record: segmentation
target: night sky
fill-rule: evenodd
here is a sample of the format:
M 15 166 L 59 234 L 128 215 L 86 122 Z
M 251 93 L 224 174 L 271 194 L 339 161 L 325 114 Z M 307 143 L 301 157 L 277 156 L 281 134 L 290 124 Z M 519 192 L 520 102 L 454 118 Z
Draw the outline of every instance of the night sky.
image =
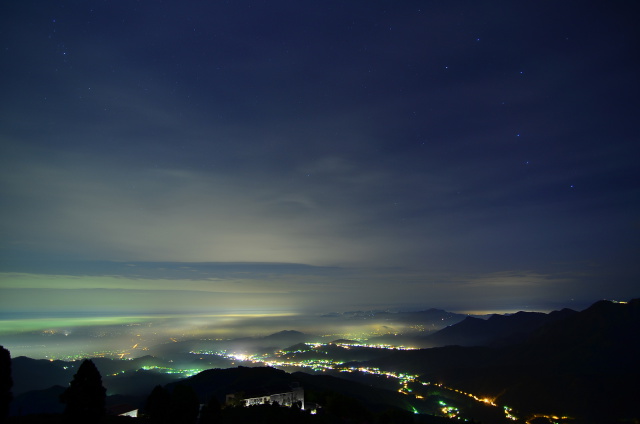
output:
M 0 302 L 5 332 L 20 327 L 18 319 L 73 316 L 118 317 L 146 314 L 288 314 L 388 308 L 403 310 L 435 307 L 458 311 L 494 311 L 580 309 L 601 298 L 624 300 L 640 295 L 640 135 L 640 29 L 637 5 L 630 1 L 302 1 L 20 0 L 0 5 Z

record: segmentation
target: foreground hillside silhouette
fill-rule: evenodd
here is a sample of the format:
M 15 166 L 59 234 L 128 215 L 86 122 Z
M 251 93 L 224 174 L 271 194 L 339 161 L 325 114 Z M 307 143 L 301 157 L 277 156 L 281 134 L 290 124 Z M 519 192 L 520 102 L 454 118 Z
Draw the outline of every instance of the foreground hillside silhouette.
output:
M 561 413 L 576 418 L 576 422 L 614 422 L 639 418 L 640 346 L 640 298 L 626 303 L 600 301 L 585 310 L 544 325 L 522 338 L 502 347 L 467 347 L 453 346 L 396 353 L 382 359 L 368 362 L 367 365 L 419 374 L 424 380 L 440 382 L 475 393 L 481 393 L 518 408 L 522 412 L 532 414 L 536 412 Z

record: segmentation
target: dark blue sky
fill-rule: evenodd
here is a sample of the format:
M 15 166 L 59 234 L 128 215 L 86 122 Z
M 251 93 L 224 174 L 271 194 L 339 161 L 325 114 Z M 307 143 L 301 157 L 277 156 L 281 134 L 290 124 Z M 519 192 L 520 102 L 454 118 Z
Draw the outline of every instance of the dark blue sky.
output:
M 627 299 L 638 295 L 640 222 L 639 209 L 639 17 L 632 2 L 418 1 L 46 1 L 26 1 L 0 5 L 0 139 L 1 217 L 0 309 L 13 312 L 103 311 L 107 313 L 260 310 L 288 312 L 396 307 L 498 310 L 582 307 L 600 298 Z

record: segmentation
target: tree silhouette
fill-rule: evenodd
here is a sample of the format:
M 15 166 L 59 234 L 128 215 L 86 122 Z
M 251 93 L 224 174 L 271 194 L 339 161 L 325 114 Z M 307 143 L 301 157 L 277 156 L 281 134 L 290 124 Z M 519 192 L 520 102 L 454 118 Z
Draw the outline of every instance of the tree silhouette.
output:
M 0 422 L 3 422 L 8 415 L 9 411 L 9 405 L 12 399 L 12 395 L 11 390 L 13 383 L 11 372 L 11 359 L 10 352 L 2 346 L 0 346 Z
M 64 413 L 70 417 L 85 420 L 89 420 L 105 414 L 106 389 L 102 385 L 101 375 L 95 365 L 91 360 L 85 360 L 80 366 L 66 390 L 60 397 L 61 402 L 67 404 Z

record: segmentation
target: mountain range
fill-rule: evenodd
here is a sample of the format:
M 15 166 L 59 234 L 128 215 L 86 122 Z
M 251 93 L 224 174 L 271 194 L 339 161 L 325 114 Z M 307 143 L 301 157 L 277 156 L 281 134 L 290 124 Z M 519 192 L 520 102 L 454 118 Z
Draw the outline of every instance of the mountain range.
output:
M 411 351 L 400 351 L 381 359 L 365 362 L 363 365 L 419 374 L 423 380 L 459 387 L 466 391 L 480 394 L 515 407 L 526 414 L 541 412 L 551 415 L 560 412 L 584 422 L 600 423 L 640 417 L 640 390 L 637 383 L 640 377 L 640 298 L 624 303 L 601 301 L 580 312 L 563 312 L 564 316 L 553 320 L 517 337 L 501 330 L 509 326 L 498 320 L 481 324 L 483 345 L 499 340 L 503 342 L 493 346 L 449 346 Z M 448 338 L 460 337 L 478 323 L 460 323 L 460 328 L 451 327 L 444 335 Z M 521 319 L 515 315 L 504 319 L 508 321 Z M 504 343 L 505 335 L 509 335 L 509 343 Z M 487 334 L 499 335 L 492 340 Z
M 530 333 L 543 326 L 577 313 L 570 309 L 564 309 L 560 311 L 554 311 L 548 314 L 537 312 L 525 312 L 521 311 L 510 315 L 493 314 L 487 320 L 471 316 L 466 317 L 463 321 L 445 328 L 424 338 L 427 347 L 438 347 L 450 345 L 469 346 L 507 345 L 515 342 L 520 338 L 525 337 Z

